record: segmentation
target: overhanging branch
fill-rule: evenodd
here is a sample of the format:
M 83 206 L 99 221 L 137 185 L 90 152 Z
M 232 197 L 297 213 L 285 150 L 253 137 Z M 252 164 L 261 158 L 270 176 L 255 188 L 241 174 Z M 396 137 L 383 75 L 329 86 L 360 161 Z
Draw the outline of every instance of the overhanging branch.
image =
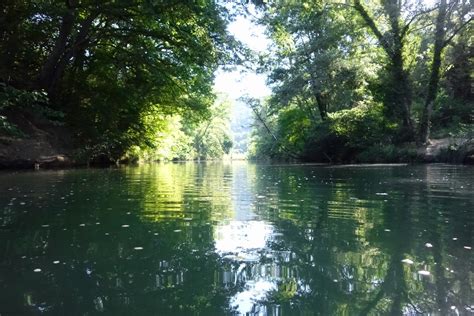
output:
M 360 0 L 354 0 L 354 7 L 357 12 L 359 12 L 360 15 L 364 21 L 374 34 L 388 55 L 392 57 L 393 53 L 391 46 L 376 25 L 374 20 L 373 19 L 369 14 L 365 8 L 361 3 Z

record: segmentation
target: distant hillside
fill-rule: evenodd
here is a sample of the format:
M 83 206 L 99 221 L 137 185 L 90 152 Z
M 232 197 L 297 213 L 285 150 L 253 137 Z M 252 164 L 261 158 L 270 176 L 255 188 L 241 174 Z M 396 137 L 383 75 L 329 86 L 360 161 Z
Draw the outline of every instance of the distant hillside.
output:
M 252 120 L 252 114 L 251 110 L 245 103 L 241 102 L 235 102 L 233 105 L 231 120 L 231 128 L 233 135 L 233 152 L 238 153 L 244 154 L 247 152 L 250 135 Z

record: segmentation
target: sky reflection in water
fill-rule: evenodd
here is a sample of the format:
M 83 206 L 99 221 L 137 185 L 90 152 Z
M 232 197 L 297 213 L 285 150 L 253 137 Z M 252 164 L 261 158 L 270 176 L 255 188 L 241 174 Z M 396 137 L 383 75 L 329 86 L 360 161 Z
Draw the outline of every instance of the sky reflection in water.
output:
M 224 164 L 205 164 L 166 164 L 117 169 L 26 172 L 0 174 L 0 309 L 1 314 L 72 314 L 96 313 L 117 314 L 214 315 L 231 314 L 276 315 L 319 314 L 323 315 L 399 313 L 412 314 L 419 312 L 446 315 L 474 313 L 473 229 L 474 225 L 473 167 L 431 165 L 417 166 L 340 166 Z

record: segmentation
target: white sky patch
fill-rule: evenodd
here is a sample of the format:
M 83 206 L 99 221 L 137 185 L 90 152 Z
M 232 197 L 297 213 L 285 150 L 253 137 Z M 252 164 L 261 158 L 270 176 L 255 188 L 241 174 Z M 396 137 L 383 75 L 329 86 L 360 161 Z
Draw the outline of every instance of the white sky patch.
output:
M 238 71 L 227 72 L 220 70 L 216 73 L 215 86 L 216 91 L 225 93 L 234 101 L 246 94 L 256 98 L 262 98 L 268 96 L 270 93 L 270 89 L 265 85 L 266 76 L 261 74 L 249 73 L 242 73 Z
M 236 308 L 240 315 L 246 315 L 252 312 L 254 304 L 259 300 L 264 299 L 268 292 L 277 288 L 275 283 L 264 280 L 257 280 L 248 282 L 244 291 L 238 293 L 233 297 L 232 297 L 230 302 L 231 306 Z M 264 313 L 256 313 L 252 315 L 259 315 Z
M 241 253 L 250 250 L 260 249 L 264 248 L 273 231 L 272 227 L 264 222 L 256 221 L 233 221 L 229 223 L 216 228 L 215 247 L 218 252 L 225 253 Z
M 229 95 L 231 99 L 236 100 L 240 97 L 246 94 L 256 98 L 260 98 L 270 95 L 270 89 L 265 85 L 266 76 L 262 74 L 257 74 L 254 72 L 242 72 L 241 69 L 228 72 L 218 70 L 216 74 L 215 83 L 215 90 Z M 238 16 L 235 21 L 229 24 L 228 28 L 229 32 L 246 45 L 257 53 L 265 51 L 271 42 L 264 34 L 264 27 L 255 24 L 247 18 L 242 16 Z
M 231 121 L 233 135 L 234 145 L 233 153 L 240 154 L 245 154 L 249 142 L 252 117 L 252 110 L 246 105 L 238 99 L 243 96 L 248 96 L 259 99 L 263 99 L 271 94 L 271 90 L 266 86 L 266 74 L 257 74 L 254 69 L 249 70 L 242 67 L 237 67 L 237 69 L 232 71 L 224 71 L 220 69 L 215 73 L 214 90 L 218 93 L 222 93 L 228 96 L 232 102 Z M 271 42 L 265 35 L 265 27 L 254 24 L 250 19 L 243 16 L 238 16 L 228 27 L 228 32 L 256 53 L 264 52 L 269 47 Z
M 254 24 L 251 20 L 243 16 L 238 16 L 235 21 L 229 24 L 228 31 L 233 35 L 239 40 L 246 44 L 249 48 L 255 51 L 260 52 L 265 51 L 270 43 L 270 40 L 264 35 L 265 29 L 263 26 Z
M 435 6 L 436 5 L 438 1 L 436 0 L 420 0 L 421 4 L 427 8 L 431 8 Z M 416 1 L 412 1 L 410 2 L 415 2 L 416 4 Z

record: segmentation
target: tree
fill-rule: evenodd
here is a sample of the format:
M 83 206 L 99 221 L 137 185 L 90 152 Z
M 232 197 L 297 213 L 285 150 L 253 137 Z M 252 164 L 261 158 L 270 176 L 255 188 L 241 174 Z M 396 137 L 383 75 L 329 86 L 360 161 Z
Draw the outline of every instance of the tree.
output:
M 440 69 L 442 61 L 441 57 L 443 50 L 460 31 L 471 21 L 472 17 L 460 16 L 457 23 L 453 21 L 447 25 L 448 18 L 452 18 L 453 13 L 460 5 L 455 2 L 449 3 L 445 0 L 441 0 L 437 7 L 427 9 L 418 6 L 412 12 L 407 5 L 395 0 L 382 0 L 383 13 L 387 18 L 387 30 L 384 34 L 362 3 L 358 0 L 354 0 L 353 4 L 355 9 L 376 38 L 388 57 L 388 77 L 385 95 L 385 104 L 388 111 L 394 118 L 402 121 L 404 129 L 405 140 L 412 140 L 415 136 L 415 131 L 411 116 L 413 88 L 404 58 L 405 51 L 404 47 L 412 27 L 418 20 L 436 9 L 438 10 L 435 25 L 433 55 L 430 70 L 430 77 L 419 127 L 418 140 L 424 143 L 428 141 L 430 120 L 434 102 L 436 98 L 440 76 Z M 450 36 L 445 37 L 449 28 Z M 429 32 L 422 35 L 429 36 Z
M 231 102 L 221 96 L 210 109 L 209 115 L 205 121 L 199 123 L 188 132 L 193 138 L 194 147 L 197 159 L 207 159 L 222 158 L 223 155 L 229 153 L 232 146 L 232 142 L 230 134 L 230 112 Z
M 461 7 L 461 12 L 458 23 L 454 23 L 455 27 L 451 26 L 450 27 L 451 34 L 447 34 L 448 29 L 446 24 L 453 21 L 448 21 L 455 13 L 456 5 L 452 5 L 449 8 L 447 0 L 440 0 L 437 17 L 436 18 L 434 40 L 433 56 L 430 71 L 430 78 L 422 115 L 419 126 L 419 132 L 418 139 L 420 143 L 427 143 L 429 140 L 431 119 L 433 110 L 433 106 L 436 99 L 441 74 L 442 54 L 444 49 L 450 44 L 454 37 L 456 35 L 472 20 L 472 16 L 464 20 L 467 15 L 465 5 Z
M 385 104 L 388 116 L 392 118 L 396 121 L 401 121 L 403 127 L 406 141 L 414 138 L 414 129 L 411 117 L 412 97 L 412 88 L 410 84 L 410 79 L 404 61 L 404 42 L 410 26 L 411 21 L 404 24 L 402 20 L 402 8 L 401 2 L 394 0 L 386 0 L 382 1 L 383 14 L 387 17 L 388 23 L 387 31 L 383 33 L 362 3 L 358 0 L 354 0 L 353 4 L 355 9 L 359 14 L 368 28 L 372 31 L 386 55 L 388 59 L 387 68 L 388 76 L 385 91 Z M 415 14 L 412 19 L 416 18 Z
M 444 78 L 443 65 L 448 69 L 450 80 L 443 81 L 443 96 L 452 95 L 441 100 L 445 109 L 453 101 L 454 92 L 452 80 L 456 81 L 463 91 L 468 91 L 470 65 L 466 45 L 448 50 L 449 58 L 445 62 L 444 50 L 452 43 L 458 43 L 463 34 L 468 34 L 471 18 L 465 3 L 443 0 L 437 6 L 426 7 L 420 2 L 413 3 L 388 0 L 364 2 L 357 0 L 347 3 L 332 1 L 311 1 L 289 2 L 267 1 L 262 7 L 262 16 L 258 21 L 267 27 L 269 36 L 274 40 L 274 46 L 263 58 L 262 71 L 269 72 L 268 81 L 272 88 L 272 94 L 268 103 L 261 107 L 269 114 L 266 121 L 280 144 L 298 144 L 296 151 L 310 153 L 307 157 L 322 157 L 317 152 L 325 153 L 327 162 L 353 159 L 370 147 L 391 145 L 399 148 L 415 141 L 420 145 L 428 140 L 430 123 L 440 81 Z M 466 106 L 460 106 L 454 112 L 467 117 Z M 259 142 L 264 148 L 271 138 L 264 140 L 258 135 Z M 292 127 L 293 120 L 299 122 L 301 128 L 295 131 Z M 388 154 L 391 162 L 395 156 Z M 348 130 L 359 131 L 351 134 Z M 351 126 L 344 127 L 345 122 Z
M 269 83 L 272 85 L 274 93 L 270 101 L 271 106 L 276 109 L 295 104 L 316 124 L 320 120 L 325 121 L 328 117 L 328 113 L 344 108 L 351 108 L 360 98 L 364 83 L 367 79 L 367 72 L 355 60 L 361 58 L 357 46 L 362 34 L 352 23 L 353 13 L 347 10 L 336 10 L 327 4 L 305 1 L 296 3 L 276 3 L 271 6 L 261 22 L 268 26 L 270 36 L 275 41 L 275 53 L 268 57 L 266 68 L 270 69 Z
M 2 13 L 0 53 L 0 81 L 15 88 L 29 90 L 45 90 L 54 109 L 65 112 L 67 124 L 73 129 L 78 147 L 108 155 L 117 160 L 131 145 L 145 145 L 151 142 L 145 117 L 178 114 L 191 110 L 203 116 L 214 100 L 212 89 L 214 72 L 219 65 L 234 62 L 237 54 L 244 50 L 237 47 L 237 43 L 226 31 L 226 24 L 230 17 L 225 8 L 214 2 L 199 2 L 123 0 L 100 3 L 88 0 L 55 0 L 51 1 L 5 1 L 0 8 Z

